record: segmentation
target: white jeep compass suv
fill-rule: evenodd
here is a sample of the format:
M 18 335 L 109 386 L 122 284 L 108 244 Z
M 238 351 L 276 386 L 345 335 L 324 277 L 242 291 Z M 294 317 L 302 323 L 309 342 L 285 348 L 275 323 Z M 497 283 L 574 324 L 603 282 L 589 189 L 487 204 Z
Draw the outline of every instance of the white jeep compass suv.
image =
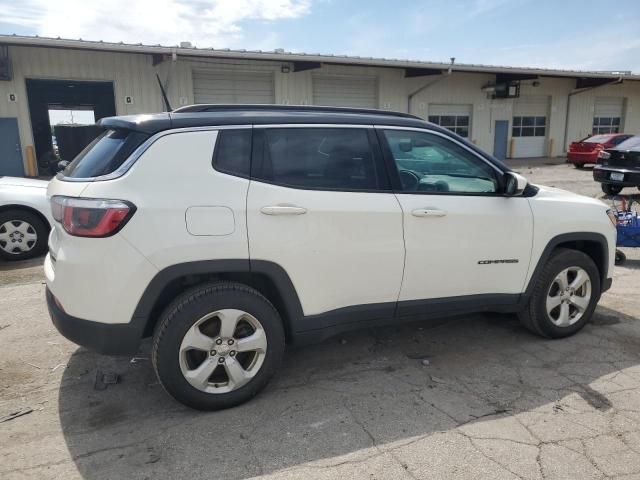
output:
M 420 318 L 478 311 L 515 312 L 529 330 L 551 339 L 574 334 L 590 320 L 602 292 L 611 286 L 616 230 L 604 203 L 552 188 L 529 185 L 525 179 L 457 135 L 407 114 L 326 107 L 196 105 L 161 114 L 106 118 L 100 121 L 106 132 L 83 151 L 47 188 L 55 220 L 45 264 L 48 305 L 53 323 L 68 339 L 104 354 L 134 354 L 142 338 L 152 336 L 152 362 L 162 385 L 174 398 L 196 409 L 219 409 L 236 405 L 254 396 L 277 370 L 286 345 L 317 341 L 344 330 Z

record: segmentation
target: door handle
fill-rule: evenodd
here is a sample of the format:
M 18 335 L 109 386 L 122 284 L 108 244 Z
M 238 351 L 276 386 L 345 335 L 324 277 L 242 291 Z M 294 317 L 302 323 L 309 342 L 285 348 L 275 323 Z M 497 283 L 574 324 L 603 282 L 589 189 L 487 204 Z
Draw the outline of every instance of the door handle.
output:
M 307 209 L 303 207 L 292 205 L 276 205 L 272 206 L 265 206 L 260 209 L 261 213 L 268 215 L 301 215 L 306 213 Z
M 428 207 L 422 208 L 412 210 L 412 215 L 418 217 L 442 217 L 447 215 L 447 211 L 439 209 L 432 207 Z

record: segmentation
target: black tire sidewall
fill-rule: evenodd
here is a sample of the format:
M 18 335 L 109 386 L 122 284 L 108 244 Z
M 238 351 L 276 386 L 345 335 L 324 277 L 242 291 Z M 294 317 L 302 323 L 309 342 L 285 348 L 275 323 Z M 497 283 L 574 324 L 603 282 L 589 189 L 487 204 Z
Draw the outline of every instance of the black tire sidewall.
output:
M 532 300 L 535 304 L 536 322 L 541 331 L 550 338 L 560 338 L 572 335 L 582 329 L 590 320 L 599 300 L 601 288 L 600 274 L 598 268 L 590 257 L 580 251 L 561 249 L 552 257 L 544 270 Z M 586 271 L 591 280 L 592 296 L 588 307 L 579 321 L 567 327 L 559 327 L 553 323 L 546 310 L 546 298 L 551 285 L 557 274 L 566 268 L 575 266 L 580 267 Z
M 600 185 L 602 185 L 602 189 L 605 194 L 610 195 L 616 195 L 620 193 L 622 191 L 623 187 L 616 185 L 606 184 L 604 183 Z
M 255 396 L 267 383 L 279 367 L 283 356 L 285 344 L 284 330 L 278 314 L 272 305 L 258 292 L 247 287 L 236 284 L 222 284 L 197 288 L 182 295 L 171 305 L 167 308 L 159 323 L 153 343 L 152 358 L 156 372 L 161 383 L 167 392 L 177 400 L 190 407 L 201 410 L 216 410 L 236 406 Z M 245 385 L 235 391 L 219 394 L 206 393 L 194 388 L 184 377 L 179 366 L 179 347 L 188 329 L 199 319 L 211 312 L 227 308 L 238 309 L 253 315 L 263 326 L 267 339 L 267 350 L 264 361 L 258 373 Z
M 27 222 L 35 229 L 37 236 L 36 243 L 32 249 L 27 252 L 16 254 L 9 254 L 0 248 L 0 258 L 6 260 L 12 261 L 29 259 L 39 256 L 45 252 L 48 244 L 48 238 L 49 228 L 43 220 L 31 212 L 19 210 L 8 210 L 0 213 L 0 225 L 12 220 L 19 220 Z

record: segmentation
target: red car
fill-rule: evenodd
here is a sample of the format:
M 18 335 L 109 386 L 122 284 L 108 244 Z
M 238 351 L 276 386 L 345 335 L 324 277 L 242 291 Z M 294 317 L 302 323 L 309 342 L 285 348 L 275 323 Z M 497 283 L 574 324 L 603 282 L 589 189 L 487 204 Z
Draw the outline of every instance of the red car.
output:
M 581 168 L 588 163 L 593 164 L 597 163 L 598 153 L 603 150 L 614 147 L 623 141 L 634 136 L 629 134 L 624 134 L 614 133 L 612 134 L 599 134 L 590 136 L 577 142 L 572 142 L 569 147 L 567 158 L 567 163 L 573 163 L 576 168 Z

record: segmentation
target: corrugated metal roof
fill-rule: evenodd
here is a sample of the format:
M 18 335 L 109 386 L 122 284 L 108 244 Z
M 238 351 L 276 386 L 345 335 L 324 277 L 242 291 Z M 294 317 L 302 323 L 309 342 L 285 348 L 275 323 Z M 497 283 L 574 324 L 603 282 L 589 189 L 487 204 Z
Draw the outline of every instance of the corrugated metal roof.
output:
M 640 80 L 640 75 L 629 72 L 589 71 L 526 67 L 519 67 L 473 64 L 451 64 L 447 62 L 436 62 L 419 60 L 382 58 L 312 53 L 302 53 L 290 52 L 279 49 L 272 51 L 222 49 L 172 46 L 118 43 L 110 42 L 31 36 L 14 35 L 0 35 L 0 44 L 106 51 L 129 53 L 170 55 L 174 53 L 180 56 L 278 61 L 291 62 L 314 62 L 349 65 L 403 68 L 446 70 L 451 67 L 452 71 L 477 73 L 534 75 L 558 77 L 583 78 L 604 78 L 632 80 Z

